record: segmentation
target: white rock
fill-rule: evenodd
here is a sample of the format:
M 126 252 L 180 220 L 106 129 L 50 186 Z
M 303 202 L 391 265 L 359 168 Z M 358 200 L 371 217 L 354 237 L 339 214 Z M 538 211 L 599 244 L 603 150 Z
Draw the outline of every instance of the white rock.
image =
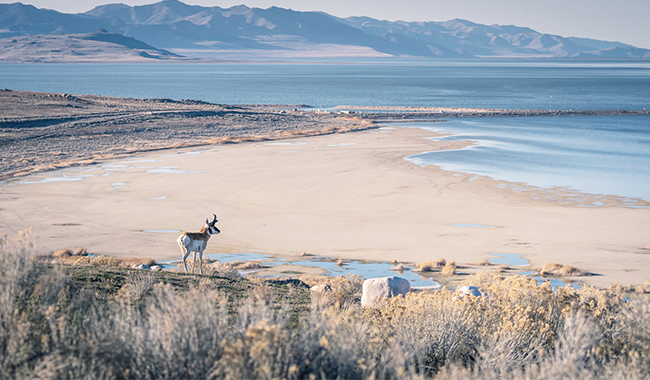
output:
M 162 267 L 158 265 L 154 265 L 149 268 L 153 271 L 161 271 L 162 269 Z
M 363 283 L 363 291 L 361 301 L 362 306 L 370 306 L 377 300 L 384 297 L 391 298 L 400 295 L 405 296 L 410 289 L 410 285 L 409 281 L 400 277 L 394 276 L 392 277 L 374 278 L 365 280 Z
M 148 270 L 152 270 L 151 269 L 148 265 L 142 264 L 135 264 L 131 267 L 134 269 Z
M 465 296 L 483 297 L 487 298 L 487 294 L 481 289 L 479 287 L 473 286 L 468 286 L 466 285 L 456 290 L 460 298 L 462 298 Z

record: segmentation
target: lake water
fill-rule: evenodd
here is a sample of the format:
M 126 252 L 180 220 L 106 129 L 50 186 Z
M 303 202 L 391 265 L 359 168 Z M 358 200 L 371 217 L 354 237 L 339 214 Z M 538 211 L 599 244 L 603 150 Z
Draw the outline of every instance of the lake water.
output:
M 0 64 L 0 88 L 65 93 L 90 94 L 144 98 L 192 99 L 231 104 L 305 104 L 320 108 L 327 108 L 339 105 L 398 106 L 425 106 L 530 109 L 650 109 L 650 60 L 558 60 L 476 59 L 472 60 L 401 60 L 330 63 L 305 62 L 301 64 L 287 63 L 147 64 Z
M 0 64 L 0 88 L 67 93 L 92 94 L 144 98 L 192 99 L 231 104 L 305 104 L 320 108 L 328 108 L 340 105 L 466 107 L 484 108 L 596 110 L 601 109 L 650 109 L 650 60 L 557 60 L 477 59 L 472 60 L 369 60 L 360 62 L 244 63 L 190 64 Z M 454 134 L 446 139 L 470 139 L 478 142 L 477 146 L 464 150 L 418 155 L 410 158 L 418 163 L 439 165 L 446 169 L 491 176 L 495 178 L 541 186 L 567 186 L 581 191 L 650 199 L 650 186 L 646 184 L 650 174 L 650 117 L 577 117 L 457 120 L 421 126 Z M 175 168 L 162 168 L 167 171 L 179 170 Z
M 604 116 L 600 117 L 558 117 L 470 119 L 454 120 L 444 123 L 415 123 L 410 125 L 451 134 L 438 140 L 472 140 L 478 144 L 461 150 L 425 153 L 408 157 L 411 161 L 421 165 L 437 165 L 444 169 L 488 176 L 496 179 L 517 182 L 522 182 L 541 187 L 565 186 L 586 193 L 615 195 L 623 197 L 639 198 L 650 201 L 650 116 Z

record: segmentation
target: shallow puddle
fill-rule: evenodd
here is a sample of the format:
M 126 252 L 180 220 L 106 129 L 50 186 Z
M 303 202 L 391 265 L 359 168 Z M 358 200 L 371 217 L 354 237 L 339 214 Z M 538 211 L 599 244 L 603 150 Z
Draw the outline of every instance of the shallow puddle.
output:
M 324 275 L 333 277 L 340 276 L 344 276 L 349 274 L 358 275 L 365 279 L 370 278 L 379 277 L 398 276 L 407 279 L 415 287 L 436 287 L 441 284 L 428 277 L 422 276 L 410 270 L 406 270 L 401 273 L 389 270 L 394 266 L 390 263 L 386 262 L 364 262 L 355 260 L 347 261 L 340 266 L 335 262 L 322 257 L 316 257 L 307 259 L 301 258 L 274 258 L 268 255 L 250 253 L 236 254 L 216 253 L 218 254 L 207 254 L 203 256 L 224 263 L 235 261 L 260 261 L 265 267 L 274 267 L 280 265 L 292 265 L 313 268 L 319 268 L 324 270 Z M 247 270 L 244 274 L 249 274 L 253 271 Z M 282 276 L 282 274 L 272 276 Z
M 19 181 L 18 184 L 36 184 L 41 183 L 62 182 L 69 182 L 80 181 L 84 179 L 84 177 L 80 176 L 73 177 L 67 176 L 63 176 L 59 177 L 47 177 L 39 180 L 27 181 Z
M 300 267 L 319 268 L 325 271 L 322 275 L 334 277 L 350 275 L 358 275 L 364 279 L 380 277 L 397 276 L 407 279 L 413 288 L 441 289 L 441 284 L 430 277 L 423 276 L 411 270 L 407 270 L 400 272 L 390 270 L 394 265 L 387 262 L 367 262 L 355 260 L 349 261 L 339 265 L 334 261 L 323 257 L 301 258 L 276 258 L 269 255 L 250 253 L 235 254 L 231 253 L 216 253 L 214 254 L 205 254 L 204 258 L 226 263 L 237 261 L 259 261 L 265 268 L 283 265 L 291 265 Z M 491 263 L 518 266 L 528 265 L 528 260 L 517 254 L 491 254 L 498 257 L 489 259 Z M 554 289 L 568 285 L 563 279 L 551 278 L 544 278 L 531 271 L 524 271 L 517 273 L 533 278 L 540 284 L 549 281 Z M 180 254 L 178 259 L 159 262 L 164 270 L 179 270 L 177 266 L 180 262 Z M 298 275 L 303 273 L 296 269 L 275 274 L 269 275 L 263 277 L 289 277 L 286 275 Z M 241 275 L 254 275 L 257 269 L 240 270 Z M 154 232 L 158 233 L 179 232 L 175 230 L 145 230 L 142 232 Z M 572 286 L 578 289 L 578 285 L 571 283 Z
M 489 258 L 488 261 L 492 264 L 504 265 L 513 266 L 525 266 L 529 265 L 529 260 L 524 258 L 522 254 L 495 253 L 489 254 L 496 257 Z

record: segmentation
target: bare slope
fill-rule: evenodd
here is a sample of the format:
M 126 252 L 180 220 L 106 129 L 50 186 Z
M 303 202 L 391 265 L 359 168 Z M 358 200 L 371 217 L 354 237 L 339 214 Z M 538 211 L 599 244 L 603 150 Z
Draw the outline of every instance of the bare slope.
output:
M 78 34 L 56 34 L 19 36 L 0 39 L 0 61 L 21 63 L 38 62 L 59 63 L 121 61 L 133 62 L 138 61 L 165 60 L 175 60 L 183 58 L 176 54 L 163 50 L 155 48 L 141 41 L 115 33 L 110 33 L 102 29 L 90 33 Z

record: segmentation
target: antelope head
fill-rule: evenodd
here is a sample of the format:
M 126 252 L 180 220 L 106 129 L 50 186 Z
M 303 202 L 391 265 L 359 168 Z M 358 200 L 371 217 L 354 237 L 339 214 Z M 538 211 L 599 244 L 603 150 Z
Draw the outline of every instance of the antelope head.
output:
M 216 216 L 217 215 L 213 214 L 213 220 L 211 221 L 208 220 L 210 219 L 206 219 L 206 229 L 211 235 L 215 235 L 220 233 L 220 231 L 216 226 L 217 221 L 218 221 Z

